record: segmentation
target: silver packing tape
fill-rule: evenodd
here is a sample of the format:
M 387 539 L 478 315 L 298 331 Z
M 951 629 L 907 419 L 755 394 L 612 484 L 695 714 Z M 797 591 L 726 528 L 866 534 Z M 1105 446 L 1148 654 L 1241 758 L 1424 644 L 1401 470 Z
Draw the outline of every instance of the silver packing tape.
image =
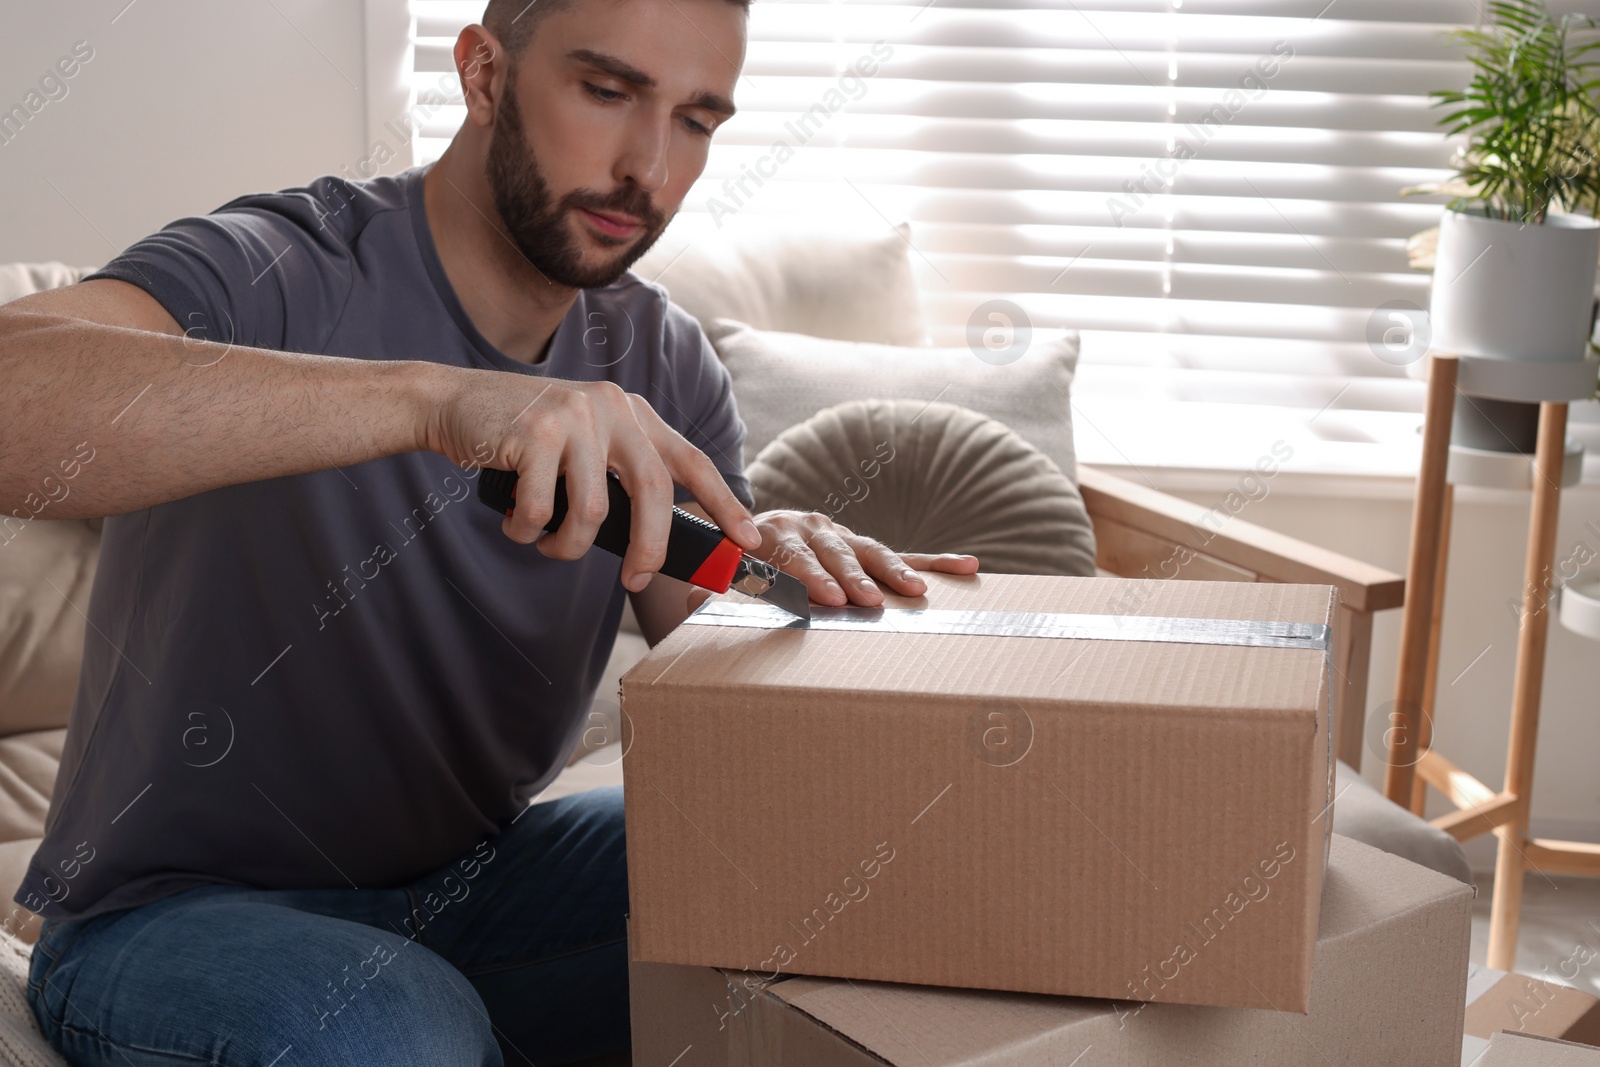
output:
M 752 601 L 708 601 L 686 619 L 685 624 L 728 626 L 764 629 L 798 629 L 1161 642 L 1308 649 L 1327 653 L 1331 646 L 1331 630 L 1325 624 L 1173 617 L 1005 611 L 812 606 L 810 622 L 773 605 Z

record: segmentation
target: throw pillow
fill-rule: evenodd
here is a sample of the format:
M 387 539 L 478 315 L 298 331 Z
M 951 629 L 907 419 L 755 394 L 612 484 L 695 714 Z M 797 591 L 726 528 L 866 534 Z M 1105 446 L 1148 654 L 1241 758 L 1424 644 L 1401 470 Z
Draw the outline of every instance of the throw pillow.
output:
M 634 273 L 665 286 L 673 300 L 707 327 L 718 317 L 734 318 L 765 329 L 797 332 L 821 337 L 910 345 L 924 342 L 924 325 L 908 253 L 907 226 L 870 236 L 736 223 L 726 231 L 700 236 L 685 245 L 662 242 L 635 265 Z
M 57 262 L 19 263 L 0 264 L 0 303 L 5 303 L 29 294 L 75 283 L 96 268 L 76 267 Z
M 785 430 L 836 404 L 866 398 L 938 400 L 964 407 L 1002 422 L 1052 460 L 1061 471 L 1076 482 L 1070 395 L 1080 345 L 1077 333 L 1069 330 L 1053 341 L 1036 337 L 1017 361 L 997 365 L 980 360 L 969 348 L 905 347 L 843 342 L 796 334 L 760 331 L 740 322 L 717 320 L 707 332 L 731 375 L 736 402 L 748 431 L 744 456 L 752 457 Z
M 1096 573 L 1094 531 L 1077 488 L 1049 458 L 999 422 L 953 404 L 910 400 L 865 400 L 834 406 L 791 428 L 767 445 L 747 468 L 759 510 L 786 508 L 820 512 L 901 552 L 953 552 L 974 554 L 986 572 L 1090 576 Z

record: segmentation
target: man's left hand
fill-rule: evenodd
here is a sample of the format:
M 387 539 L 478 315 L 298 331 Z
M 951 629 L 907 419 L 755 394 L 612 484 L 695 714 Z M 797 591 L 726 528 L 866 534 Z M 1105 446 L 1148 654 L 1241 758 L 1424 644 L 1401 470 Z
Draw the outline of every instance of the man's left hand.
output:
M 761 546 L 751 554 L 804 581 L 812 601 L 820 604 L 878 606 L 884 598 L 879 582 L 897 594 L 915 598 L 926 593 L 926 582 L 915 573 L 920 570 L 957 574 L 973 574 L 980 568 L 977 556 L 951 553 L 898 553 L 874 539 L 860 535 L 820 513 L 778 509 L 753 516 L 762 538 Z

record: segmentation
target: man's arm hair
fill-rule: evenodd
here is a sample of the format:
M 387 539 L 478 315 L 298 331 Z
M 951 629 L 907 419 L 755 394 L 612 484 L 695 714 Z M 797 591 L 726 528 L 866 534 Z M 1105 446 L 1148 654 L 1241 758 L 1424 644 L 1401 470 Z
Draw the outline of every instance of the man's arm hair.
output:
M 87 518 L 124 513 L 222 486 L 343 466 L 422 447 L 419 437 L 445 368 L 421 361 L 376 361 L 279 352 L 204 341 L 186 334 L 161 304 L 137 286 L 113 279 L 98 279 L 26 297 L 0 307 L 0 379 L 7 395 L 7 416 L 0 420 L 0 513 L 22 517 Z
M 623 576 L 633 581 L 657 571 L 664 555 L 674 483 L 685 487 L 738 542 L 753 549 L 760 539 L 746 509 L 708 457 L 663 421 L 644 399 L 609 381 L 585 382 L 447 365 L 425 360 L 381 361 L 289 353 L 203 341 L 179 332 L 177 322 L 137 286 L 110 279 L 97 279 L 0 306 L 0 378 L 8 392 L 7 418 L 0 418 L 0 530 L 28 517 L 85 518 L 125 513 L 223 486 L 348 466 L 412 450 L 435 452 L 462 466 L 493 463 L 519 472 L 517 508 L 501 525 L 506 537 L 531 544 L 552 512 L 555 478 L 566 472 L 570 504 L 566 520 L 538 548 L 549 557 L 576 560 L 588 550 L 607 507 L 604 471 L 615 468 L 636 502 Z

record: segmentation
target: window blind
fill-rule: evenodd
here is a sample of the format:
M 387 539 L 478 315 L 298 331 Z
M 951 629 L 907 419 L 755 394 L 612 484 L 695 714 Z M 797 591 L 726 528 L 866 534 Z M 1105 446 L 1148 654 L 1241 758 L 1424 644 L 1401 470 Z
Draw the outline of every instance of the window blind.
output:
M 662 242 L 691 243 L 734 213 L 832 219 L 864 229 L 909 220 L 912 255 L 934 344 L 963 344 L 974 312 L 994 297 L 1014 301 L 1036 329 L 1073 328 L 1084 335 L 1078 395 L 1148 415 L 1165 404 L 1169 429 L 1194 414 L 1193 427 L 1225 437 L 1224 413 L 1252 407 L 1292 411 L 1322 439 L 1373 443 L 1415 426 L 1423 388 L 1368 343 L 1369 325 L 1394 301 L 1427 308 L 1429 276 L 1408 269 L 1405 239 L 1437 222 L 1440 200 L 1400 196 L 1402 188 L 1444 177 L 1453 145 L 1440 135 L 1427 92 L 1466 84 L 1471 69 L 1444 31 L 1481 18 L 1472 0 L 758 0 L 751 8 L 748 58 L 735 95 L 741 112 L 719 130 L 706 168 Z M 478 3 L 414 0 L 418 97 L 445 87 L 452 97 L 430 114 L 415 145 L 419 163 L 437 156 L 462 119 L 449 56 L 456 31 L 482 13 Z M 1112 446 L 1129 462 L 1142 441 Z

